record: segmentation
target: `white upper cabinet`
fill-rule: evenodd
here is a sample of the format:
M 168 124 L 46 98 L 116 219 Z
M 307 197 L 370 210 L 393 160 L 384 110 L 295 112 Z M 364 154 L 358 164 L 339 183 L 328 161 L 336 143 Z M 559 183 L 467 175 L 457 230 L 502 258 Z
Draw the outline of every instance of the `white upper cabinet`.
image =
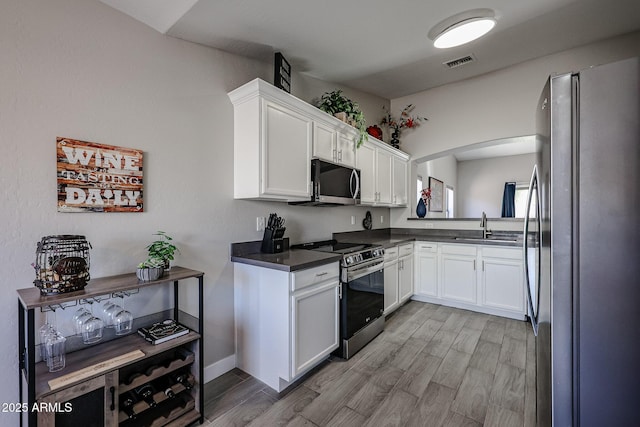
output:
M 377 179 L 377 195 L 376 202 L 383 205 L 390 205 L 392 201 L 392 155 L 386 151 L 378 148 L 376 153 Z
M 313 126 L 314 130 L 313 143 L 313 157 L 325 160 L 350 167 L 355 167 L 356 163 L 355 156 L 355 142 L 358 135 L 356 132 L 351 132 L 348 130 L 337 130 L 335 126 L 319 120 L 315 120 Z
M 262 140 L 261 171 L 261 195 L 282 198 L 289 200 L 306 199 L 310 198 L 310 156 L 312 136 L 312 120 L 282 105 L 269 101 L 263 100 Z
M 355 152 L 356 143 L 359 133 L 347 131 L 342 131 L 338 133 L 336 150 L 337 162 L 346 166 L 355 167 L 356 163 Z
M 361 204 L 366 205 L 373 205 L 376 203 L 377 193 L 376 185 L 377 181 L 376 174 L 376 147 L 368 142 L 366 142 L 358 149 L 356 159 L 356 166 L 361 172 Z
M 335 161 L 337 157 L 337 152 L 336 148 L 337 142 L 337 130 L 332 126 L 320 121 L 314 121 L 313 127 L 314 131 L 313 152 L 313 157 L 315 157 L 330 161 Z
M 260 199 L 284 201 L 301 201 L 310 199 L 310 165 L 313 131 L 313 121 L 310 115 L 305 112 L 302 101 L 257 78 L 228 94 L 234 106 L 234 198 L 239 199 Z
M 365 205 L 388 206 L 407 206 L 407 173 L 409 156 L 372 137 L 359 148 L 355 147 L 360 134 L 356 129 L 301 100 L 259 79 L 255 79 L 227 94 L 234 106 L 234 198 L 280 201 L 309 201 L 311 194 L 310 160 L 314 157 L 361 170 L 361 202 Z
M 369 136 L 368 141 L 356 150 L 356 167 L 361 170 L 361 203 L 365 205 L 386 206 L 392 207 L 397 206 L 406 206 L 407 200 L 407 176 L 409 156 Z
M 392 203 L 396 206 L 407 206 L 408 194 L 407 175 L 408 165 L 407 161 L 397 157 L 393 157 L 393 182 Z

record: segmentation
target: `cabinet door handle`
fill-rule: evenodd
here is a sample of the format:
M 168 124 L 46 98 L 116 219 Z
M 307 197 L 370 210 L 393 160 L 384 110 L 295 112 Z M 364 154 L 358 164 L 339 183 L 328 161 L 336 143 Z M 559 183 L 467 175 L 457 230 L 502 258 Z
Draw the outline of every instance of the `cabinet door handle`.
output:
M 476 269 L 476 260 L 474 259 L 473 264 L 473 268 L 475 272 Z
M 316 277 L 320 277 L 324 276 L 328 274 L 328 272 L 321 272 L 323 273 L 318 273 L 317 272 Z
M 338 161 L 340 161 L 341 163 L 342 159 L 342 150 L 339 150 L 338 153 Z
M 482 271 L 485 271 L 485 262 L 483 259 L 482 264 Z
M 113 386 L 112 385 L 109 389 L 109 391 L 111 395 L 111 401 L 110 410 L 113 411 L 115 410 L 115 387 Z
M 337 161 L 337 149 L 333 149 L 332 152 L 332 157 L 334 161 Z
M 340 283 L 338 286 L 338 296 L 341 301 L 342 298 L 342 286 Z

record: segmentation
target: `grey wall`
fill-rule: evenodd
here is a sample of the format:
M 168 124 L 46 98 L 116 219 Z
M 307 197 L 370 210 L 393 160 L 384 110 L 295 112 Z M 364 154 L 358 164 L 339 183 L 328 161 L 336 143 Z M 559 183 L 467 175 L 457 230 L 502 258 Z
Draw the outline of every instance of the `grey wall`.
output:
M 458 216 L 462 218 L 466 217 L 471 218 L 479 217 L 484 210 L 489 218 L 499 218 L 501 214 L 502 200 L 505 182 L 529 182 L 535 159 L 535 154 L 525 154 L 523 155 L 510 156 L 464 161 L 458 162 L 458 190 L 457 194 L 458 206 Z
M 275 211 L 287 219 L 287 235 L 295 242 L 329 237 L 332 232 L 358 230 L 367 208 L 311 208 L 233 200 L 233 109 L 226 93 L 258 76 L 271 82 L 273 66 L 165 36 L 95 0 L 3 0 L 0 19 L 0 183 L 2 190 L 0 241 L 0 289 L 5 297 L 0 300 L 0 368 L 6 373 L 4 386 L 0 388 L 0 402 L 13 402 L 18 398 L 16 289 L 33 286 L 36 243 L 42 236 L 67 233 L 86 235 L 92 244 L 91 276 L 98 277 L 129 272 L 146 256 L 145 248 L 156 230 L 165 230 L 174 237 L 181 251 L 176 264 L 205 271 L 205 365 L 212 366 L 234 354 L 233 291 L 233 266 L 229 259 L 229 243 L 261 239 L 261 233 L 255 230 L 256 216 L 265 216 Z M 55 136 L 62 136 L 144 150 L 145 212 L 136 214 L 73 214 L 56 212 Z M 294 74 L 294 92 L 307 101 L 337 86 Z M 139 315 L 167 302 L 166 294 L 152 298 L 146 293 L 133 298 L 128 307 Z M 361 104 L 366 114 L 374 114 L 390 101 L 348 89 L 348 94 Z M 374 228 L 389 226 L 389 209 L 374 209 Z M 0 425 L 15 425 L 13 415 L 0 414 Z M 193 288 L 186 297 L 193 305 Z M 67 314 L 62 313 L 60 323 L 65 326 Z M 357 217 L 356 225 L 351 226 L 351 214 Z

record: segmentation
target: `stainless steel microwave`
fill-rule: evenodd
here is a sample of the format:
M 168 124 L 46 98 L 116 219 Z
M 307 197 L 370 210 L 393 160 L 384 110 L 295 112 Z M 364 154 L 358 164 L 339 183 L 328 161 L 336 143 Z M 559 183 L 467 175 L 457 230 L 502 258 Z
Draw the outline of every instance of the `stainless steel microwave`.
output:
M 312 193 L 310 201 L 300 202 L 291 202 L 291 204 L 304 205 L 353 205 L 360 204 L 360 170 L 342 165 L 318 159 L 311 159 L 311 185 Z

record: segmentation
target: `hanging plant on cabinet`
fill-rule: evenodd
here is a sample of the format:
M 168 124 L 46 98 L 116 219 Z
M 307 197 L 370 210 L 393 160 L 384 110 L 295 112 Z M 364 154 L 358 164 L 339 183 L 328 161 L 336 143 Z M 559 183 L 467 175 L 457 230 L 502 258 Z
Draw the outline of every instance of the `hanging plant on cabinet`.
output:
M 391 139 L 390 144 L 396 148 L 399 148 L 400 141 L 399 140 L 399 136 L 403 129 L 412 129 L 418 127 L 423 120 L 427 122 L 428 118 L 419 116 L 413 116 L 409 113 L 416 107 L 412 104 L 408 104 L 400 113 L 400 117 L 396 119 L 383 105 L 383 110 L 385 110 L 385 114 L 379 124 L 385 126 L 391 131 Z
M 315 106 L 325 112 L 332 115 L 349 124 L 359 130 L 359 136 L 356 147 L 360 147 L 367 138 L 366 123 L 364 115 L 360 109 L 358 103 L 352 101 L 344 95 L 341 90 L 334 90 L 334 91 L 323 94 Z

